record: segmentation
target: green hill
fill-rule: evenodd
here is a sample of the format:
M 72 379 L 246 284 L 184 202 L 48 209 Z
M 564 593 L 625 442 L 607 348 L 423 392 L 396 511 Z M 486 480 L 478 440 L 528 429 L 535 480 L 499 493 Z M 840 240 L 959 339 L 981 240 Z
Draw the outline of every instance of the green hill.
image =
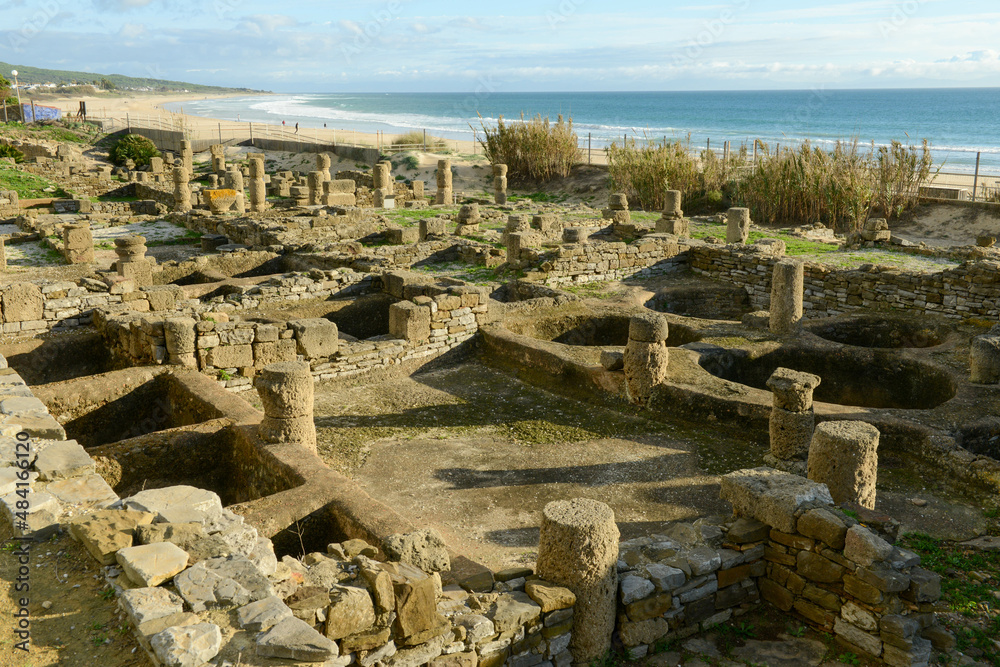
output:
M 66 84 L 90 84 L 104 80 L 110 82 L 115 88 L 125 90 L 150 90 L 160 92 L 186 91 L 211 93 L 236 92 L 266 92 L 243 88 L 229 88 L 150 78 L 132 77 L 116 74 L 102 74 L 74 71 L 53 70 L 0 62 L 0 74 L 9 79 L 11 70 L 17 70 L 19 84 L 41 84 L 45 83 Z

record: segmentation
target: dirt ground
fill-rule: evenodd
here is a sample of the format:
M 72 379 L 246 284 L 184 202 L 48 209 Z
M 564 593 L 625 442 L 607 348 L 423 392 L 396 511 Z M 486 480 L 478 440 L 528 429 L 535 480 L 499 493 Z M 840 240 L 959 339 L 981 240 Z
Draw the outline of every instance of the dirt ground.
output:
M 893 224 L 893 234 L 914 243 L 924 242 L 928 245 L 940 247 L 975 245 L 977 235 L 985 231 L 1000 237 L 1000 211 L 970 208 L 958 205 L 940 204 L 925 204 L 919 206 L 909 220 Z

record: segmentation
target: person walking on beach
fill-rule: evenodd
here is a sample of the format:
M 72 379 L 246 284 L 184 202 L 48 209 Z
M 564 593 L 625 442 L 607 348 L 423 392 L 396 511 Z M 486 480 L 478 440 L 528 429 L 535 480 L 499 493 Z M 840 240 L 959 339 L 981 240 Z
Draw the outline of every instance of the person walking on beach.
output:
M 298 121 L 295 125 L 295 133 L 297 134 L 299 131 L 299 125 Z

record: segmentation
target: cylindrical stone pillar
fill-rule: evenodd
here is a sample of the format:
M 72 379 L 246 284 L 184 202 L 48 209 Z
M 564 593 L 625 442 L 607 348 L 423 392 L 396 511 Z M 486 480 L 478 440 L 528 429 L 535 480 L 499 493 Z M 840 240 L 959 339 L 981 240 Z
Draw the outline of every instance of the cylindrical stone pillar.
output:
M 297 443 L 315 452 L 317 445 L 315 425 L 313 419 L 314 384 L 308 363 L 296 361 L 271 364 L 265 367 L 255 380 L 255 387 L 263 402 L 265 417 L 259 428 L 259 434 L 262 440 L 271 443 Z
M 543 510 L 537 561 L 537 573 L 543 579 L 567 588 L 575 594 L 573 633 L 570 647 L 575 665 L 585 665 L 604 656 L 610 648 L 616 613 L 616 596 L 618 584 L 617 567 L 620 533 L 615 523 L 613 510 L 605 504 L 591 499 L 576 499 L 568 501 L 557 501 L 547 504 Z
M 667 190 L 665 194 L 665 204 L 663 212 L 663 217 L 667 219 L 675 219 L 683 217 L 683 212 L 681 207 L 682 201 L 682 195 L 681 191 L 675 190 Z
M 183 165 L 175 167 L 173 171 L 174 189 L 174 210 L 177 212 L 186 212 L 192 210 L 191 195 L 191 191 L 189 183 L 189 173 Z
M 498 205 L 503 205 L 507 203 L 507 198 L 508 178 L 507 180 L 508 166 L 505 164 L 495 164 L 493 167 L 495 194 L 495 203 Z
M 332 161 L 330 155 L 325 153 L 319 153 L 317 156 L 317 170 L 321 172 L 323 177 L 324 182 L 332 180 L 330 169 L 332 165 Z
M 1000 336 L 991 334 L 974 337 L 971 342 L 970 359 L 970 382 L 980 384 L 1000 384 Z
M 453 177 L 451 169 L 451 161 L 447 159 L 438 160 L 438 166 L 436 174 L 437 188 L 435 203 L 440 205 L 453 203 Z
M 182 165 L 188 175 L 189 180 L 193 174 L 194 169 L 193 164 L 193 152 L 190 140 L 181 140 L 181 155 Z
M 730 208 L 727 212 L 727 243 L 732 244 L 745 244 L 748 239 L 751 222 L 750 210 L 747 208 Z
M 783 461 L 794 460 L 803 461 L 807 459 L 815 427 L 815 417 L 813 407 L 813 391 L 821 383 L 821 378 L 815 375 L 784 368 L 778 368 L 767 381 L 767 386 L 773 391 L 773 405 L 769 423 L 771 456 Z
M 816 482 L 826 484 L 834 501 L 838 503 L 853 502 L 870 509 L 875 508 L 878 460 L 877 451 L 880 433 L 873 425 L 859 421 L 828 421 L 817 425 L 808 455 L 808 478 Z
M 191 318 L 172 318 L 164 321 L 164 332 L 165 342 L 168 354 L 168 363 L 172 365 L 178 365 L 188 368 L 197 369 L 196 350 L 196 321 Z
M 657 313 L 646 313 L 630 317 L 629 339 L 624 351 L 624 368 L 627 395 L 633 403 L 643 405 L 648 401 L 655 386 L 666 381 L 668 376 L 669 353 L 666 341 L 669 333 L 669 327 L 666 318 Z
M 788 334 L 796 331 L 803 316 L 804 270 L 804 265 L 801 260 L 783 259 L 776 263 L 773 270 L 770 309 L 770 332 L 777 334 Z
M 309 203 L 309 205 L 319 205 L 322 193 L 323 181 L 321 172 L 317 171 L 309 172 L 307 179 Z
M 264 161 L 259 158 L 251 158 L 249 165 L 250 177 L 249 191 L 251 211 L 259 213 L 265 211 L 267 206 L 266 201 L 266 185 L 264 180 L 265 172 Z

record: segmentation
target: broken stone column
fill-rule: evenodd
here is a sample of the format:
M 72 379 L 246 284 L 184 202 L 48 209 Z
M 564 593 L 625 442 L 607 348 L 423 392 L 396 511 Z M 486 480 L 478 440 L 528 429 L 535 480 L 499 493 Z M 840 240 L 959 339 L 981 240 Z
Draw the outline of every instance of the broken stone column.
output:
M 226 173 L 226 188 L 233 190 L 236 194 L 235 209 L 238 215 L 243 215 L 246 213 L 244 182 L 244 177 L 242 172 L 237 165 L 233 165 Z
M 784 259 L 777 262 L 774 266 L 772 277 L 769 326 L 772 333 L 779 334 L 788 334 L 796 331 L 803 316 L 804 270 L 803 261 L 791 259 Z
M 174 191 L 174 210 L 177 212 L 186 212 L 192 210 L 191 191 L 189 183 L 190 176 L 188 171 L 182 166 L 178 166 L 173 169 Z
M 164 162 L 163 158 L 159 157 L 150 157 L 150 172 L 155 175 L 162 174 L 164 170 Z
M 208 175 L 207 178 L 208 182 L 207 189 L 213 190 L 220 188 L 220 180 L 219 175 L 213 173 Z
M 266 196 L 265 171 L 264 160 L 259 158 L 252 158 L 249 163 L 250 171 L 250 182 L 249 186 L 250 206 L 250 210 L 257 213 L 264 212 L 267 207 Z
M 748 208 L 730 208 L 727 212 L 727 243 L 732 244 L 745 244 L 748 240 L 751 222 L 750 211 Z
M 63 227 L 64 258 L 70 264 L 90 263 L 94 261 L 94 248 L 92 232 L 89 224 L 70 224 Z
M 494 164 L 493 168 L 495 195 L 495 203 L 498 205 L 504 205 L 507 201 L 507 192 L 508 182 L 507 178 L 508 168 L 507 164 Z
M 973 338 L 971 342 L 970 357 L 970 382 L 980 384 L 1000 384 L 1000 335 L 991 331 L 991 333 Z
M 627 395 L 632 402 L 641 405 L 647 402 L 655 386 L 667 380 L 669 355 L 666 341 L 669 334 L 668 320 L 659 313 L 645 313 L 632 316 L 630 320 L 628 341 L 624 353 L 624 368 Z
M 808 479 L 827 485 L 833 500 L 840 504 L 852 502 L 873 510 L 875 506 L 878 459 L 877 452 L 880 434 L 877 428 L 865 422 L 855 421 L 828 421 L 817 425 L 810 447 L 808 458 Z
M 603 219 L 608 220 L 614 225 L 631 223 L 631 219 L 627 197 L 624 193 L 614 193 L 610 195 L 608 208 L 602 211 L 602 215 Z
M 453 203 L 453 177 L 451 169 L 451 161 L 447 159 L 438 160 L 438 166 L 436 175 L 437 183 L 437 191 L 435 203 L 440 205 Z
M 212 171 L 221 176 L 226 172 L 225 147 L 221 144 L 210 145 Z
M 668 190 L 665 194 L 665 205 L 660 220 L 657 221 L 656 228 L 656 233 L 666 233 L 684 237 L 690 237 L 689 222 L 684 216 L 681 208 L 682 196 L 681 192 L 676 190 Z
M 457 216 L 457 227 L 454 235 L 460 236 L 479 232 L 479 226 L 481 219 L 479 205 L 475 203 L 470 204 L 466 204 L 461 207 Z
M 505 229 L 502 235 L 502 242 L 506 244 L 510 235 L 517 233 L 525 233 L 530 231 L 530 219 L 528 216 L 519 214 L 510 214 L 508 218 Z
M 330 155 L 326 153 L 319 153 L 316 158 L 317 166 L 317 171 L 321 172 L 322 176 L 322 181 L 325 182 L 332 180 L 331 170 L 332 160 Z
M 196 350 L 196 321 L 191 318 L 172 318 L 164 321 L 164 334 L 169 364 L 182 366 L 188 368 L 197 369 Z
M 804 463 L 808 457 L 815 427 L 815 416 L 813 408 L 813 391 L 822 382 L 819 376 L 786 368 L 778 368 L 767 381 L 767 386 L 773 391 L 773 404 L 770 420 L 770 454 L 778 461 L 800 461 Z
M 186 170 L 188 177 L 188 182 L 193 175 L 194 170 L 193 153 L 190 140 L 181 140 L 181 160 L 183 168 Z
M 7 262 L 5 244 L 5 237 L 0 235 L 0 271 L 7 271 Z
M 599 659 L 609 651 L 615 624 L 618 581 L 617 566 L 620 533 L 616 525 L 613 511 L 606 504 L 589 499 L 550 502 L 543 510 L 538 551 L 537 572 L 542 579 L 567 588 L 575 594 L 572 640 L 570 646 L 574 663 L 585 665 Z
M 308 189 L 308 205 L 319 205 L 323 190 L 323 184 L 322 173 L 318 171 L 314 171 L 310 173 L 309 171 L 307 185 Z
M 264 367 L 254 382 L 263 405 L 265 416 L 257 431 L 264 442 L 275 444 L 297 443 L 316 453 L 317 445 L 315 425 L 313 419 L 314 381 L 308 363 L 303 361 L 277 362 Z
M 147 248 L 145 244 L 145 237 L 139 236 L 132 236 L 115 239 L 115 251 L 118 257 L 116 268 L 118 274 L 129 280 L 132 280 L 137 287 L 144 287 L 152 284 L 152 277 L 151 264 L 144 258 Z

